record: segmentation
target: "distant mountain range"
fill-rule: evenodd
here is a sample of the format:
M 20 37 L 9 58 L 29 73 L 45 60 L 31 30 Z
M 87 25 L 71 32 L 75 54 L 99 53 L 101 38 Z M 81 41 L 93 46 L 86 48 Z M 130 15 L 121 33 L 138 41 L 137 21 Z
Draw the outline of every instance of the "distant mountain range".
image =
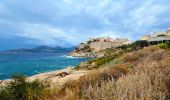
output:
M 63 53 L 70 52 L 75 49 L 75 47 L 65 48 L 57 46 L 55 47 L 42 46 L 38 46 L 40 47 L 37 47 L 30 49 L 21 48 L 17 49 L 13 49 L 9 50 L 1 51 L 1 53 Z

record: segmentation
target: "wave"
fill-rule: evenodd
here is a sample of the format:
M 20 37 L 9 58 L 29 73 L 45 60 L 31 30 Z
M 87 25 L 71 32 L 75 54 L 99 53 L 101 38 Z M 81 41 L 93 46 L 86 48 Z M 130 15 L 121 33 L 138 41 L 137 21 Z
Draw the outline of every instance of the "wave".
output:
M 4 75 L 4 73 L 0 73 L 0 75 Z
M 75 57 L 66 55 L 62 55 L 61 57 L 74 59 L 77 58 L 84 58 L 82 57 Z
M 38 71 L 34 71 L 34 73 L 39 74 L 43 72 Z

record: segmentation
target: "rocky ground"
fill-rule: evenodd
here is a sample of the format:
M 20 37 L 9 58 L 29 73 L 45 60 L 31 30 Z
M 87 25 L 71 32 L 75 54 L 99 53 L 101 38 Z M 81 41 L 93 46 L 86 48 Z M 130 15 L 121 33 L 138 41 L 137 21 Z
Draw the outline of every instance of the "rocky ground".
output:
M 95 52 L 91 52 L 77 51 L 75 50 L 71 52 L 70 51 L 69 55 L 75 57 L 83 57 L 96 58 L 98 56 Z
M 28 80 L 31 81 L 38 79 L 43 81 L 47 81 L 50 82 L 51 86 L 61 86 L 68 82 L 73 80 L 77 80 L 82 76 L 88 73 L 88 70 L 75 70 L 72 68 L 65 68 L 67 69 L 58 70 L 44 73 L 38 74 L 37 74 L 33 76 L 28 77 Z M 8 80 L 0 80 L 0 85 L 4 85 L 11 81 L 11 79 L 6 79 Z

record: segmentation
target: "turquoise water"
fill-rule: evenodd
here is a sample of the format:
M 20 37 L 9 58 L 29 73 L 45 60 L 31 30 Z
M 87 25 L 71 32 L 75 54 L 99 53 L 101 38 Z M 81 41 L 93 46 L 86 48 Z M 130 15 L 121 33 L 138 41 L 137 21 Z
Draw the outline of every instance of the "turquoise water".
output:
M 68 66 L 75 66 L 79 64 L 80 62 L 88 60 L 88 58 L 76 58 L 68 56 L 65 54 L 38 54 L 33 53 L 35 54 L 0 54 L 0 80 L 5 79 L 11 78 L 11 75 L 18 74 L 22 74 L 28 76 L 34 75 L 40 73 L 46 72 L 49 71 L 62 69 Z

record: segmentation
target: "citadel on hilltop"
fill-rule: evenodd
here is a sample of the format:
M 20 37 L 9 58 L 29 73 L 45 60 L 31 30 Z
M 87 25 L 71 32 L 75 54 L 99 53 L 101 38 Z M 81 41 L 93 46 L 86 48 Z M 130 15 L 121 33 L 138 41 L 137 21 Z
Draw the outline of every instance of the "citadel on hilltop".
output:
M 131 43 L 128 39 L 118 38 L 114 39 L 109 37 L 101 37 L 99 38 L 90 38 L 89 41 L 85 42 L 87 43 L 82 43 L 78 45 L 77 49 L 80 50 L 85 49 L 83 48 L 88 47 L 94 50 L 95 51 L 106 50 L 104 49 L 115 47 L 121 46 L 126 44 L 130 44 Z
M 170 42 L 170 26 L 167 31 L 157 32 L 155 32 L 149 35 L 142 36 L 141 39 L 141 40 L 145 40 L 151 43 L 151 44 L 158 43 L 163 43 L 167 41 Z
M 87 42 L 83 43 L 81 43 L 77 46 L 75 50 L 70 53 L 69 54 L 69 55 L 77 57 L 93 57 L 91 58 L 97 57 L 101 57 L 105 55 L 105 54 L 100 51 L 104 50 L 117 47 L 124 45 L 130 44 L 131 43 L 128 39 L 118 38 L 114 39 L 109 37 L 101 37 L 99 38 L 90 38 Z

